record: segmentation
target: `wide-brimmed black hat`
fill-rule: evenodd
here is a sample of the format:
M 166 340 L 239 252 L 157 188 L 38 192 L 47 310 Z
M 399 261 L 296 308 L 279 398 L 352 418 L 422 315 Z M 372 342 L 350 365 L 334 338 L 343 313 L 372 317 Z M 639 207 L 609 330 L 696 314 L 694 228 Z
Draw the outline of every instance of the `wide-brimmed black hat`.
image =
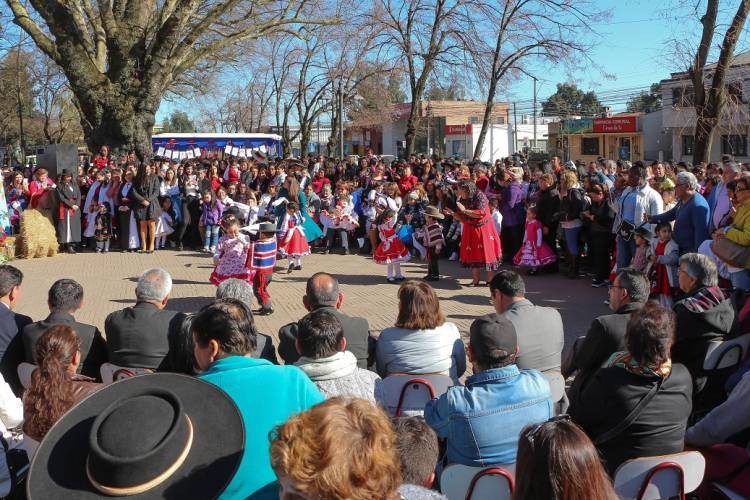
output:
M 230 397 L 216 386 L 186 375 L 161 373 L 135 377 L 116 382 L 95 393 L 71 409 L 50 430 L 42 442 L 32 462 L 27 483 L 28 499 L 90 499 L 115 496 L 142 499 L 167 498 L 216 498 L 231 481 L 241 461 L 244 448 L 244 425 L 238 409 Z
M 261 222 L 258 227 L 259 232 L 263 233 L 276 232 L 277 230 L 277 225 L 271 222 Z

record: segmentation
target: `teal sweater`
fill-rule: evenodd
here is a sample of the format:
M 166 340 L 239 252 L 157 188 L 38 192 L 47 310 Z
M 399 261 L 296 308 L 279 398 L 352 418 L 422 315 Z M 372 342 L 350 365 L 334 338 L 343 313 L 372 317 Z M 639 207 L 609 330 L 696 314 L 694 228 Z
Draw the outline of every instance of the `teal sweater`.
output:
M 270 446 L 269 433 L 277 426 L 283 423 L 292 415 L 305 410 L 324 400 L 316 387 L 302 371 L 295 367 L 274 365 L 265 360 L 238 356 L 231 356 L 214 362 L 199 378 L 220 387 L 232 398 L 242 414 L 245 430 L 245 446 L 242 460 L 234 477 L 220 498 L 224 500 L 247 499 L 278 499 L 277 478 L 270 464 Z M 214 431 L 221 432 L 221 428 Z

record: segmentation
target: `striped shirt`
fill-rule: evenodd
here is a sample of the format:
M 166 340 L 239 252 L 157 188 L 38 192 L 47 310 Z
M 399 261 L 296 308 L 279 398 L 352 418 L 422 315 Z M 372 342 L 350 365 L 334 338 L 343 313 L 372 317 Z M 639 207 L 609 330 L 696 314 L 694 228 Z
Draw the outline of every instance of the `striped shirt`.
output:
M 277 246 L 276 238 L 260 241 L 254 243 L 252 266 L 254 270 L 261 273 L 270 274 L 272 273 L 276 262 Z

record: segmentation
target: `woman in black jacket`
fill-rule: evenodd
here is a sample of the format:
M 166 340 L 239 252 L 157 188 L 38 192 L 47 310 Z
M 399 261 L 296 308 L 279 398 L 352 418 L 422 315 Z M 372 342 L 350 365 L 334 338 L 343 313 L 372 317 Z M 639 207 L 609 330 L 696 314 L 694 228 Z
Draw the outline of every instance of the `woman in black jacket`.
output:
M 675 334 L 675 318 L 671 311 L 654 302 L 649 302 L 632 314 L 627 327 L 625 340 L 627 351 L 614 353 L 602 368 L 597 371 L 571 402 L 569 414 L 588 434 L 599 450 L 611 476 L 624 461 L 637 458 L 677 453 L 683 451 L 685 431 L 692 406 L 692 379 L 686 367 L 670 360 L 670 352 Z
M 588 194 L 591 200 L 591 205 L 589 209 L 581 214 L 582 219 L 587 226 L 591 245 L 590 255 L 593 261 L 595 276 L 592 286 L 598 288 L 607 284 L 610 271 L 610 254 L 614 239 L 612 231 L 613 222 L 616 215 L 614 205 L 610 200 L 607 185 L 595 182 L 590 185 Z
M 536 204 L 537 210 L 537 218 L 542 225 L 543 237 L 543 241 L 548 245 L 556 252 L 557 246 L 556 239 L 558 224 L 556 216 L 560 209 L 560 195 L 556 187 L 556 178 L 550 173 L 545 173 L 538 180 L 539 190 L 536 194 L 537 198 Z M 557 262 L 549 266 L 557 271 Z
M 154 170 L 153 165 L 143 162 L 140 166 L 134 182 L 132 192 L 134 214 L 139 226 L 139 233 L 141 244 L 141 249 L 138 253 L 153 253 L 155 242 L 155 235 L 156 223 L 161 214 L 161 208 L 158 199 L 160 192 L 160 181 Z
M 579 273 L 580 243 L 579 245 L 580 235 L 583 225 L 581 218 L 581 212 L 584 211 L 585 201 L 584 192 L 579 183 L 577 175 L 572 170 L 566 170 L 561 176 L 560 193 L 561 197 L 559 217 L 558 219 L 563 229 L 566 246 L 566 258 L 568 265 L 568 278 L 579 278 Z

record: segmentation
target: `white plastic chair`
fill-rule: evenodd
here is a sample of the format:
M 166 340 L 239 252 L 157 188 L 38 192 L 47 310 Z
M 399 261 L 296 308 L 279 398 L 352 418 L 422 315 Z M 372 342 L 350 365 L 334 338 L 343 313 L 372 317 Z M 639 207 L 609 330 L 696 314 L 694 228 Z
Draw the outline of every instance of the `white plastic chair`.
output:
M 392 416 L 414 416 L 423 414 L 426 403 L 432 399 L 438 397 L 447 391 L 453 384 L 452 379 L 445 375 L 390 375 L 383 380 L 386 403 L 386 408 Z
M 474 467 L 457 464 L 446 466 L 440 477 L 441 492 L 450 500 L 511 500 L 514 489 L 515 464 L 502 465 L 483 467 Z
M 31 378 L 33 371 L 37 369 L 38 365 L 33 364 L 26 362 L 21 362 L 17 368 L 17 372 L 20 382 L 25 389 L 29 388 L 31 384 Z
M 750 333 L 728 340 L 721 340 L 711 341 L 709 344 L 703 366 L 704 370 L 716 370 L 725 368 L 736 367 L 741 363 L 750 347 Z
M 685 494 L 694 491 L 700 484 L 703 478 L 705 470 L 705 458 L 698 452 L 693 451 L 659 456 L 633 459 L 621 464 L 615 472 L 614 481 L 614 488 L 622 500 L 655 500 L 676 497 L 685 500 Z
M 135 376 L 149 374 L 154 372 L 154 370 L 146 368 L 135 368 L 123 367 L 109 363 L 103 363 L 100 368 L 100 373 L 103 384 L 108 385 L 117 381 Z

